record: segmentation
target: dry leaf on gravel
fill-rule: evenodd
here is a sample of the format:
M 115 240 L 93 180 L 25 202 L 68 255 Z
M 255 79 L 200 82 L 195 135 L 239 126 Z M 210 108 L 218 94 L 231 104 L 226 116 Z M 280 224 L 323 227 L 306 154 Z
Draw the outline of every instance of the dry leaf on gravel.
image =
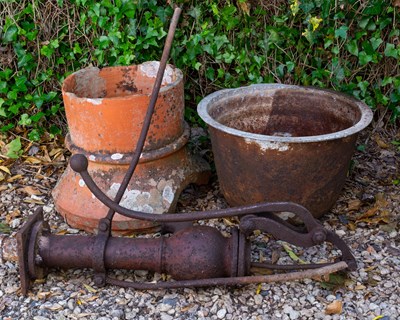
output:
M 325 314 L 330 315 L 336 314 L 340 314 L 342 311 L 342 301 L 338 300 L 335 300 L 327 306 L 325 310 Z
M 19 174 L 17 175 L 16 175 L 7 179 L 7 183 L 8 182 L 10 183 L 15 181 L 23 177 L 23 176 Z
M 353 200 L 349 200 L 347 204 L 348 210 L 349 212 L 353 211 L 357 211 L 361 208 L 362 204 L 362 201 L 358 199 L 351 199 Z
M 25 193 L 26 193 L 31 196 L 32 195 L 41 195 L 42 193 L 38 190 L 35 188 L 31 186 L 25 186 L 25 187 L 18 189 L 24 192 Z
M 283 247 L 284 249 L 292 260 L 300 264 L 306 264 L 306 262 L 296 255 L 288 244 L 283 244 Z
M 5 172 L 10 175 L 11 175 L 11 173 L 9 169 L 5 166 L 0 166 L 0 170 L 1 170 Z
M 281 254 L 281 250 L 273 249 L 272 251 L 271 258 L 271 262 L 272 264 L 276 264 L 280 258 Z
M 15 210 L 11 212 L 6 215 L 5 219 L 8 224 L 10 224 L 12 220 L 21 216 L 21 211 L 19 209 L 15 209 Z
M 24 199 L 23 202 L 28 203 L 36 204 L 40 205 L 44 205 L 45 203 L 43 201 L 34 199 L 31 199 L 27 198 L 29 199 Z
M 375 135 L 374 140 L 380 148 L 386 149 L 389 148 L 389 145 L 385 142 L 378 136 L 376 136 Z
M 374 216 L 378 212 L 379 208 L 380 207 L 375 206 L 371 208 L 364 213 L 359 216 L 358 216 L 356 220 L 359 222 L 359 221 L 363 221 Z
M 257 285 L 256 294 L 256 295 L 260 294 L 262 288 L 262 284 L 261 283 Z
M 25 163 L 34 164 L 39 164 L 43 161 L 37 158 L 32 156 L 28 156 L 27 158 L 26 156 Z
M 374 206 L 355 218 L 355 222 L 358 223 L 363 222 L 369 225 L 374 225 L 383 223 L 387 224 L 391 222 L 391 212 L 387 209 L 388 203 L 383 193 L 377 193 L 375 196 L 375 201 Z
M 83 284 L 86 290 L 92 293 L 97 293 L 97 290 L 90 286 L 86 284 Z

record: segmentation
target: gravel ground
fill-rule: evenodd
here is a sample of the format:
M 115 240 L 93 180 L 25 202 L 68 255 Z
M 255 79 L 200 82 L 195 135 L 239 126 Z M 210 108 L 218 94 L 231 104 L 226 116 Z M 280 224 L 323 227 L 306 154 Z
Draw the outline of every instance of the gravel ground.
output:
M 358 152 L 355 156 L 352 169 L 343 192 L 330 214 L 323 218 L 324 226 L 335 230 L 353 250 L 359 265 L 358 270 L 347 275 L 339 275 L 328 283 L 316 280 L 306 280 L 276 284 L 249 285 L 242 287 L 213 287 L 205 289 L 189 289 L 150 291 L 137 291 L 110 286 L 100 289 L 93 285 L 91 270 L 51 270 L 45 281 L 37 281 L 27 297 L 20 296 L 18 266 L 10 261 L 0 266 L 0 319 L 32 319 L 36 320 L 61 319 L 237 319 L 398 319 L 400 315 L 400 239 L 398 222 L 400 197 L 398 184 L 399 174 L 399 150 L 389 142 L 400 139 L 394 134 L 388 135 L 376 130 L 364 134 L 359 143 L 365 144 L 366 152 Z M 10 227 L 11 234 L 15 233 L 36 207 L 42 206 L 54 233 L 77 233 L 78 231 L 68 227 L 55 212 L 50 193 L 65 164 L 62 157 L 51 163 L 17 162 L 11 168 L 11 173 L 0 185 L 0 222 Z M 218 184 L 215 180 L 207 187 L 190 187 L 182 194 L 179 206 L 180 211 L 213 209 L 227 207 L 219 191 Z M 281 243 L 264 236 L 263 240 L 268 241 L 267 248 L 255 245 L 255 257 L 271 253 L 280 263 L 290 260 Z M 325 259 L 330 248 L 326 246 L 305 250 L 293 248 L 298 257 L 306 261 Z M 227 232 L 232 221 L 220 220 L 207 222 Z M 160 275 L 152 275 L 137 270 L 133 276 L 137 279 L 160 278 Z M 125 273 L 116 271 L 114 277 L 123 278 Z

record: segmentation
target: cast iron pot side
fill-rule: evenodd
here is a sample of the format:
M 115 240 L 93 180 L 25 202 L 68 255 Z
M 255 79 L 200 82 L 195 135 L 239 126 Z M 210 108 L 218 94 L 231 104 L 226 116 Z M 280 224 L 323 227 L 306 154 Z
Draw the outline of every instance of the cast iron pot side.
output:
M 370 124 L 373 114 L 369 107 L 362 102 L 341 93 L 308 87 L 274 84 L 260 84 L 218 91 L 204 98 L 199 104 L 197 109 L 200 116 L 209 126 L 216 167 L 222 192 L 231 206 L 259 203 L 265 201 L 291 201 L 303 205 L 316 217 L 320 217 L 330 209 L 337 199 L 344 184 L 355 145 L 358 133 Z

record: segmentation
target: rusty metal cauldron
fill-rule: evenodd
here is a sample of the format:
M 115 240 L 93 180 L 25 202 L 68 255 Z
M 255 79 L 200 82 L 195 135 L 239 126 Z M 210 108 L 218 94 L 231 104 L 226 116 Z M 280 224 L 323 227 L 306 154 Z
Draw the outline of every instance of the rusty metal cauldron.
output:
M 203 99 L 198 106 L 198 114 L 207 123 L 209 128 L 216 167 L 222 192 L 230 205 L 234 206 L 250 204 L 266 201 L 291 201 L 303 205 L 316 217 L 320 217 L 330 209 L 337 199 L 345 181 L 358 133 L 372 121 L 372 110 L 362 102 L 341 93 L 314 88 L 279 84 L 259 84 L 240 88 L 217 91 Z
M 210 286 L 215 285 L 237 285 L 253 283 L 284 281 L 315 277 L 345 269 L 354 270 L 357 264 L 349 248 L 335 233 L 324 228 L 305 207 L 291 202 L 267 202 L 218 210 L 175 214 L 158 214 L 129 209 L 120 205 L 122 199 L 139 161 L 150 125 L 175 30 L 181 10 L 177 8 L 174 13 L 160 65 L 150 99 L 149 105 L 132 159 L 114 199 L 105 194 L 92 177 L 89 170 L 89 161 L 85 154 L 76 154 L 71 157 L 70 168 L 79 175 L 89 190 L 98 200 L 109 208 L 107 214 L 98 221 L 98 234 L 94 236 L 76 235 L 52 235 L 40 208 L 36 211 L 18 233 L 16 239 L 0 234 L 0 260 L 18 260 L 20 273 L 22 293 L 27 293 L 33 280 L 43 277 L 48 267 L 77 268 L 90 267 L 94 269 L 94 283 L 99 287 L 109 284 L 138 289 L 151 289 Z M 343 253 L 333 261 L 319 264 L 281 265 L 251 261 L 251 235 L 257 230 L 267 233 L 275 238 L 298 246 L 309 247 L 327 242 L 332 244 Z M 160 224 L 163 235 L 159 238 L 132 238 L 110 236 L 115 212 L 126 218 Z M 174 280 L 156 283 L 140 283 L 115 279 L 107 275 L 107 270 L 114 269 L 145 270 L 170 274 Z M 232 227 L 229 236 L 223 236 L 216 228 L 192 224 L 198 220 L 226 218 L 239 217 L 240 221 L 237 227 Z M 304 227 L 296 227 L 277 217 L 276 212 L 291 212 L 304 223 Z M 255 268 L 292 272 L 267 275 L 250 275 Z

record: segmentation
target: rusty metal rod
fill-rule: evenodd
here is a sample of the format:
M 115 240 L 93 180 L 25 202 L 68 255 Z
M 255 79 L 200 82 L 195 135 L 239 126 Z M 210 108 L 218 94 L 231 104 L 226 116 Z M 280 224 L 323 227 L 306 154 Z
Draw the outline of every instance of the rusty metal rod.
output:
M 162 82 L 163 77 L 169 56 L 178 21 L 181 13 L 181 8 L 177 7 L 174 12 L 169 29 L 163 51 L 162 56 L 156 78 L 151 95 L 149 104 L 137 144 L 129 167 L 119 188 L 114 200 L 117 204 L 120 202 L 139 161 L 145 142 L 146 137 L 150 126 L 151 120 L 158 97 Z M 111 207 L 107 215 L 108 220 L 112 220 L 115 212 Z
M 148 108 L 144 119 L 142 127 L 131 162 L 118 190 L 113 202 L 117 204 L 120 202 L 128 186 L 139 161 L 150 125 L 155 106 L 161 86 L 164 73 L 171 48 L 175 32 L 181 11 L 181 10 L 178 6 L 174 12 L 164 47 L 162 56 L 156 78 L 151 95 Z M 106 271 L 105 262 L 104 264 L 107 243 L 111 233 L 111 226 L 115 211 L 113 208 L 109 207 L 109 210 L 105 218 L 100 219 L 98 226 L 99 232 L 94 243 L 94 251 L 92 257 L 92 266 L 95 271 L 95 283 L 100 286 L 105 285 Z M 83 162 L 87 164 L 88 160 L 83 154 L 78 154 L 71 157 L 70 164 L 71 168 L 74 168 L 74 164 L 78 165 Z M 83 158 L 85 160 L 78 160 Z
M 281 265 L 268 263 L 258 262 L 252 262 L 251 265 L 251 271 L 254 271 L 254 273 L 257 273 L 257 271 L 262 269 L 264 270 L 268 269 L 269 270 L 300 270 L 311 269 L 315 269 L 327 266 L 332 265 L 332 263 L 327 263 L 303 264 L 299 264 Z
M 171 289 L 186 287 L 196 287 L 219 286 L 245 285 L 250 284 L 266 283 L 283 282 L 306 279 L 306 278 L 313 279 L 311 278 L 321 277 L 347 268 L 348 266 L 346 262 L 342 261 L 330 265 L 315 269 L 301 271 L 281 274 L 254 276 L 233 277 L 227 278 L 200 279 L 198 280 L 188 280 L 154 283 L 139 283 L 107 278 L 107 283 L 113 285 L 140 290 L 148 290 Z

